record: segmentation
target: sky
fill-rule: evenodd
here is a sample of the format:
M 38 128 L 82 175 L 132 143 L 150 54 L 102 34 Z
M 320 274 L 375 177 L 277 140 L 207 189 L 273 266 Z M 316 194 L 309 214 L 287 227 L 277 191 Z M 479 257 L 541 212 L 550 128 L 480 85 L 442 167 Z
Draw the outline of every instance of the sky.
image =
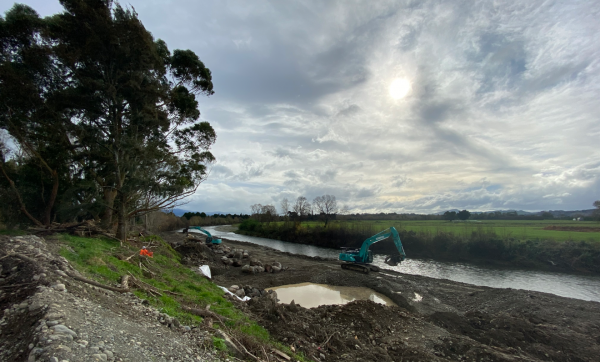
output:
M 201 119 L 210 122 L 219 137 L 212 150 L 217 160 L 208 178 L 182 208 L 194 211 L 249 212 L 251 203 L 272 204 L 279 208 L 281 200 L 330 194 L 353 212 L 435 213 L 451 209 L 478 211 L 517 209 L 530 211 L 591 209 L 600 196 L 600 1 L 262 1 L 134 0 L 120 4 L 132 6 L 153 36 L 164 40 L 170 49 L 192 49 L 212 72 L 215 95 L 200 98 Z M 24 0 L 44 17 L 62 11 L 58 0 Z M 0 11 L 5 12 L 14 2 L 1 0 Z

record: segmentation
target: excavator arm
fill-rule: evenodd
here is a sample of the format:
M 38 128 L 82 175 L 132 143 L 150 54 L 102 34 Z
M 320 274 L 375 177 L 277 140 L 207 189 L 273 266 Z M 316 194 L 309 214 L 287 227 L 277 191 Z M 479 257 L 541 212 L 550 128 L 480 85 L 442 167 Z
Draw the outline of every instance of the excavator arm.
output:
M 206 243 L 219 244 L 221 243 L 221 239 L 213 238 L 213 236 L 206 230 L 200 227 L 196 226 L 191 226 L 193 227 L 189 227 L 189 229 L 193 229 L 198 230 L 207 235 L 206 242 Z
M 373 260 L 372 252 L 369 250 L 370 246 L 378 242 L 386 239 L 392 237 L 395 245 L 400 255 L 389 256 L 385 262 L 389 265 L 394 266 L 405 259 L 406 257 L 398 232 L 394 227 L 390 227 L 365 240 L 359 250 L 343 250 L 343 252 L 339 254 L 339 260 L 359 264 L 370 264 Z M 359 270 L 368 273 L 369 267 L 365 266 L 347 264 L 343 264 L 342 268 L 346 269 Z

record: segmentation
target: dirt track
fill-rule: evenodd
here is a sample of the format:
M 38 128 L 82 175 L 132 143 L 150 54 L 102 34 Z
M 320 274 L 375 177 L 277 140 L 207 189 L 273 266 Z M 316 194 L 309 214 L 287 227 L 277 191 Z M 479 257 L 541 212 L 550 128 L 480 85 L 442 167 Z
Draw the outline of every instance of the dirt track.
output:
M 256 245 L 223 239 L 223 245 L 248 250 L 250 257 L 265 262 L 278 261 L 288 270 L 278 273 L 243 274 L 240 267 L 226 266 L 219 261 L 223 255 L 193 242 L 181 244 L 182 234 L 167 233 L 162 236 L 171 242 L 190 264 L 210 264 L 216 283 L 223 286 L 244 285 L 261 288 L 306 282 L 344 286 L 368 287 L 391 298 L 399 307 L 386 307 L 367 301 L 353 302 L 344 306 L 323 306 L 311 309 L 279 304 L 274 305 L 266 298 L 257 298 L 242 307 L 256 318 L 281 342 L 303 352 L 314 360 L 379 361 L 466 360 L 488 361 L 597 361 L 600 354 L 600 303 L 576 300 L 543 293 L 509 289 L 496 289 L 388 271 L 366 275 L 340 269 L 340 263 L 336 261 L 292 255 Z

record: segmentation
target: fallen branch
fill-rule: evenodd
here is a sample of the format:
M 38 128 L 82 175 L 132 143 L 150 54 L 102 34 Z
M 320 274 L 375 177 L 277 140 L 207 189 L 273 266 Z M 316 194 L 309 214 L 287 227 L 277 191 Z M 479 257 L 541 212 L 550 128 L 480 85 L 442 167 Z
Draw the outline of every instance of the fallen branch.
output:
M 224 317 L 221 316 L 207 309 L 199 309 L 182 306 L 182 309 L 193 314 L 206 318 L 211 318 L 216 319 L 223 323 L 223 320 L 231 320 L 231 319 Z
M 22 254 L 16 253 L 12 254 L 10 254 L 21 259 L 25 261 L 27 261 L 34 264 L 36 264 L 39 262 L 34 259 L 28 256 Z
M 257 361 L 260 361 L 260 359 L 249 352 L 242 343 L 237 340 L 233 335 L 229 336 L 236 342 L 238 343 L 240 347 L 244 350 L 244 352 L 253 358 Z
M 133 278 L 133 282 L 137 285 L 142 289 L 147 291 L 151 289 L 154 293 L 158 293 L 160 292 L 178 296 L 184 296 L 183 294 L 177 293 L 171 291 L 159 289 L 153 286 L 138 279 L 130 272 L 128 272 L 131 276 Z M 141 283 L 147 286 L 148 287 L 145 287 L 137 283 Z M 149 287 L 150 289 L 146 288 Z
M 21 284 L 17 284 L 7 285 L 0 286 L 0 288 L 8 288 L 24 286 L 29 285 L 36 284 L 34 283 L 25 283 Z
M 337 333 L 339 332 L 336 331 L 332 333 L 327 339 L 327 340 L 320 345 L 319 346 L 318 348 L 320 348 L 327 344 L 332 337 Z
M 94 286 L 109 290 L 116 292 L 123 293 L 130 292 L 130 290 L 129 289 L 119 288 L 108 286 L 82 277 L 70 272 L 65 272 L 66 274 L 76 280 L 81 281 Z

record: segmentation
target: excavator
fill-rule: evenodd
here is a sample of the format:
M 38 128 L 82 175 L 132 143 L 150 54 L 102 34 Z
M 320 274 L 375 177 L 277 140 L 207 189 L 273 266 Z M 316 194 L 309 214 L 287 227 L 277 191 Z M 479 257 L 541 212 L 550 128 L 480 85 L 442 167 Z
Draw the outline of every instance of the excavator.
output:
M 398 232 L 394 227 L 390 227 L 365 240 L 360 249 L 356 249 L 344 247 L 339 255 L 339 260 L 346 262 L 341 265 L 342 269 L 358 271 L 367 274 L 371 271 L 379 271 L 378 266 L 370 265 L 373 261 L 372 251 L 368 249 L 371 245 L 388 238 L 392 237 L 395 245 L 400 254 L 388 256 L 385 261 L 387 265 L 394 266 L 398 265 L 401 261 L 405 260 L 406 256 Z
M 205 239 L 206 244 L 221 244 L 222 240 L 220 239 L 215 238 L 206 230 L 200 227 L 196 226 L 193 226 L 188 228 L 189 229 L 194 229 L 198 230 L 207 235 L 206 240 Z

